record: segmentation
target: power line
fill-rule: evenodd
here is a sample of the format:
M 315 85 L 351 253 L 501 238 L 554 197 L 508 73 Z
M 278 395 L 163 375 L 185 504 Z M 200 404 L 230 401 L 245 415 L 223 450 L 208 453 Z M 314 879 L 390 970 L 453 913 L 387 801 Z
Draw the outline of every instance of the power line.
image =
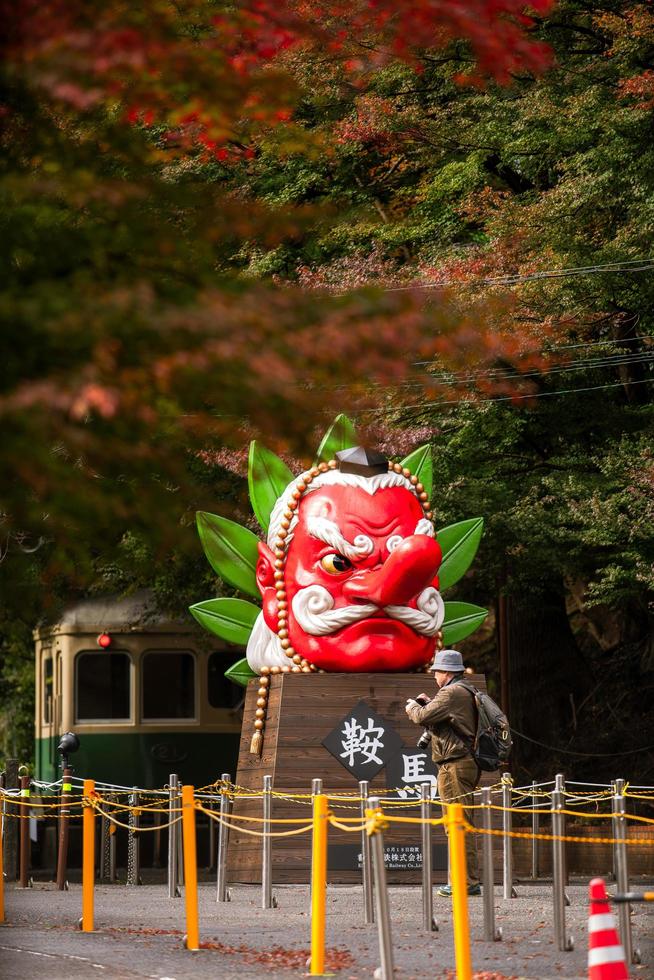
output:
M 622 367 L 641 363 L 646 364 L 654 360 L 654 351 L 622 356 L 616 355 L 610 355 L 605 359 L 598 358 L 573 361 L 548 368 L 537 369 L 528 372 L 512 373 L 510 369 L 500 368 L 481 369 L 471 372 L 464 376 L 457 376 L 457 372 L 444 372 L 425 375 L 427 381 L 435 381 L 440 385 L 448 386 L 463 385 L 485 378 L 503 380 L 520 381 L 527 378 L 548 376 L 583 370 L 591 371 L 614 367 Z M 418 382 L 403 382 L 398 386 L 404 389 L 424 387 L 424 383 Z
M 583 342 L 572 344 L 558 345 L 547 348 L 542 348 L 537 351 L 528 350 L 514 355 L 516 357 L 533 355 L 534 353 L 543 354 L 552 354 L 560 351 L 602 346 L 618 346 L 622 344 L 654 340 L 651 336 L 635 336 L 631 337 L 627 337 L 616 340 L 607 338 L 594 341 Z M 412 366 L 422 366 L 430 364 L 434 362 L 429 360 L 412 362 Z
M 565 364 L 522 372 L 513 372 L 508 368 L 479 369 L 464 375 L 460 372 L 451 371 L 434 373 L 425 373 L 423 381 L 412 381 L 398 382 L 395 386 L 397 390 L 423 389 L 432 382 L 439 386 L 448 387 L 472 384 L 480 380 L 518 382 L 525 379 L 547 377 L 579 371 L 589 371 L 623 367 L 638 364 L 647 364 L 654 361 L 654 351 L 646 354 L 603 361 L 599 359 L 572 361 Z M 347 384 L 328 386 L 323 384 L 320 389 L 329 390 L 347 389 Z M 370 381 L 372 387 L 388 387 L 384 381 Z
M 423 282 L 418 281 L 406 286 L 390 287 L 384 289 L 385 292 L 411 291 L 417 289 L 431 289 L 454 285 L 516 285 L 520 283 L 608 273 L 627 274 L 654 270 L 654 259 L 642 259 L 626 260 L 588 266 L 574 267 L 567 269 L 544 270 L 524 275 L 514 274 L 509 274 L 497 277 L 483 277 L 464 281 L 458 280 L 443 280 Z
M 592 391 L 603 390 L 619 387 L 626 387 L 639 384 L 654 382 L 654 377 L 645 379 L 594 386 L 558 390 L 554 391 L 519 394 L 487 398 L 480 398 L 473 401 L 467 401 L 463 399 L 458 399 L 436 402 L 425 402 L 419 405 L 402 406 L 402 411 L 409 411 L 413 409 L 423 411 L 428 407 L 437 407 L 453 405 L 467 405 L 475 407 L 479 405 L 509 401 L 526 400 Z M 398 411 L 398 409 L 387 409 L 375 408 L 362 410 L 360 414 L 381 413 L 387 414 Z

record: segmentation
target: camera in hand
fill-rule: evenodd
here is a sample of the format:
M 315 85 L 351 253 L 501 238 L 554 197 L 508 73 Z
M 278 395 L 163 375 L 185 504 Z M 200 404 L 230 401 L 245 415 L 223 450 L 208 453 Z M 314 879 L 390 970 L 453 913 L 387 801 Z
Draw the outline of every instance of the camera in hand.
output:
M 425 728 L 416 743 L 417 747 L 421 749 L 426 749 L 431 744 L 432 734 L 429 730 Z
M 421 749 L 425 749 L 429 747 L 433 735 L 429 729 L 425 728 L 416 743 L 417 747 Z M 413 700 L 422 706 L 424 706 L 429 703 L 430 698 L 423 694 L 413 699 Z

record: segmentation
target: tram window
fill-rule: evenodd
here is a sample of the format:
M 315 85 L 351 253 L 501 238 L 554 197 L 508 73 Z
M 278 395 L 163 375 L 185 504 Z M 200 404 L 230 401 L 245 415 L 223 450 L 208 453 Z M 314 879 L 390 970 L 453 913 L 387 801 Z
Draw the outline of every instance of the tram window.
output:
M 76 659 L 76 719 L 80 721 L 89 720 L 123 721 L 130 719 L 130 659 L 128 654 L 116 651 L 108 652 L 81 652 Z
M 47 725 L 51 724 L 53 720 L 52 714 L 53 684 L 53 663 L 51 655 L 43 658 L 43 685 L 42 689 L 43 693 L 43 723 Z
M 143 720 L 186 719 L 195 718 L 195 656 L 189 652 L 167 651 L 151 651 L 144 654 L 142 664 Z
M 212 652 L 208 659 L 208 674 L 207 695 L 210 706 L 214 708 L 223 708 L 231 709 L 237 707 L 243 698 L 244 692 L 242 687 L 233 683 L 224 676 L 225 670 L 230 667 L 234 659 L 233 652 Z

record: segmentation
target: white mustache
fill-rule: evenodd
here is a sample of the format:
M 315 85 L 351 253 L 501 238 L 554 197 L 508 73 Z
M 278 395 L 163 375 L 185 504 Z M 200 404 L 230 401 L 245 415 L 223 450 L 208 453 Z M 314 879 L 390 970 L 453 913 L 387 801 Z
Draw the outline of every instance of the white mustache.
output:
M 356 622 L 365 619 L 378 612 L 380 608 L 374 604 L 360 604 L 334 609 L 334 597 L 321 585 L 313 585 L 299 591 L 292 600 L 292 607 L 295 619 L 304 632 L 317 636 L 328 635 Z M 421 635 L 432 637 L 436 635 L 444 619 L 444 604 L 439 592 L 434 587 L 427 587 L 417 598 L 417 608 L 394 605 L 383 607 L 384 613 L 390 618 L 404 623 Z

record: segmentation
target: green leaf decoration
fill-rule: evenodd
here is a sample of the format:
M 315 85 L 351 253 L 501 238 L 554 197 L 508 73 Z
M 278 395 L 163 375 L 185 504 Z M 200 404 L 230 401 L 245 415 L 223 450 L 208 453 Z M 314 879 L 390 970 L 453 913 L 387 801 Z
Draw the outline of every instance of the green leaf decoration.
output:
M 212 633 L 231 643 L 246 645 L 260 609 L 249 601 L 233 598 L 216 598 L 197 603 L 189 607 L 191 613 L 201 625 Z
M 258 558 L 258 538 L 247 529 L 223 517 L 205 512 L 198 512 L 196 516 L 199 535 L 206 555 L 214 571 L 227 583 L 253 596 L 260 596 L 256 580 L 255 571 Z
M 265 447 L 253 440 L 250 445 L 248 464 L 248 481 L 250 500 L 255 514 L 264 532 L 268 530 L 271 514 L 276 502 L 293 478 L 291 471 L 281 459 Z
M 444 646 L 448 647 L 473 633 L 484 621 L 489 611 L 475 605 L 463 602 L 444 602 L 445 617 L 442 629 Z
M 315 462 L 323 461 L 327 462 L 335 457 L 336 452 L 356 446 L 358 439 L 354 426 L 351 420 L 343 414 L 339 414 L 323 438 L 318 449 Z
M 416 476 L 422 484 L 427 494 L 431 499 L 433 481 L 432 472 L 432 463 L 431 446 L 425 445 L 415 450 L 409 455 L 401 461 L 401 465 L 408 468 L 412 474 Z
M 439 590 L 443 591 L 458 581 L 470 566 L 477 552 L 483 530 L 483 518 L 475 518 L 457 523 L 438 531 L 437 538 L 443 553 L 443 558 L 439 571 Z
M 224 673 L 225 677 L 234 683 L 239 685 L 245 687 L 252 678 L 257 676 L 248 665 L 247 659 L 243 658 L 234 664 Z

